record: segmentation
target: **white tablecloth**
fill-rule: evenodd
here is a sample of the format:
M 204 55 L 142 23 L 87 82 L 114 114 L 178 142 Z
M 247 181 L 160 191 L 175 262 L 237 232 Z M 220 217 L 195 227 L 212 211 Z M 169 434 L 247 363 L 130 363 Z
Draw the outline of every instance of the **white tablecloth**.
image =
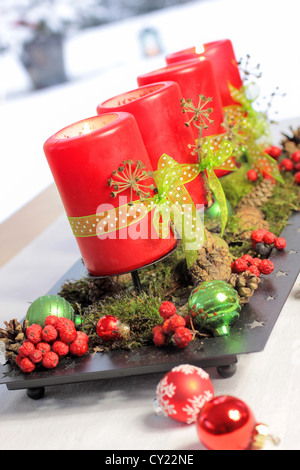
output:
M 51 449 L 152 450 L 203 450 L 198 438 L 195 425 L 185 425 L 154 414 L 152 404 L 157 384 L 164 374 L 149 375 L 96 381 L 81 384 L 48 387 L 43 399 L 36 401 L 29 399 L 25 391 L 8 391 L 5 385 L 0 385 L 0 449 Z M 252 410 L 257 420 L 268 424 L 272 433 L 280 437 L 281 443 L 277 448 L 269 444 L 264 449 L 300 450 L 300 411 L 299 407 L 300 385 L 300 343 L 299 330 L 300 326 L 299 307 L 300 296 L 299 277 L 282 311 L 263 352 L 239 356 L 236 375 L 227 379 L 221 378 L 214 368 L 208 369 L 215 391 L 215 396 L 228 394 L 244 400 Z M 39 296 L 44 295 L 79 257 L 78 249 L 65 216 L 61 217 L 47 230 L 0 270 L 1 301 L 0 308 L 0 322 L 16 317 L 21 318 L 26 312 L 29 303 Z

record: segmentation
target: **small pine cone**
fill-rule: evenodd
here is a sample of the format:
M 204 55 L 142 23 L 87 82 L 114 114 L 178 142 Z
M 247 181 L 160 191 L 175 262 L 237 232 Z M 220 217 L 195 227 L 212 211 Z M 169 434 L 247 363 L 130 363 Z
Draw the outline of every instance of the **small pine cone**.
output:
M 95 303 L 104 298 L 108 296 L 112 296 L 118 294 L 122 288 L 120 284 L 112 278 L 108 277 L 109 278 L 102 278 L 94 279 L 89 282 L 88 298 L 91 303 Z
M 268 202 L 272 195 L 274 189 L 274 185 L 271 179 L 265 179 L 256 186 L 252 192 L 242 198 L 238 205 L 237 210 L 241 209 L 243 206 L 254 207 L 261 207 Z
M 24 320 L 23 324 L 19 323 L 17 319 L 14 319 L 8 322 L 4 322 L 6 329 L 0 328 L 0 339 L 5 345 L 5 357 L 9 363 L 15 364 L 17 355 L 18 355 L 19 349 L 27 338 L 26 337 L 25 332 L 28 326 L 28 321 Z
M 253 295 L 256 289 L 259 287 L 260 279 L 252 273 L 246 270 L 244 273 L 238 274 L 233 273 L 230 278 L 228 282 L 238 293 L 240 300 L 241 304 L 243 305 L 248 302 Z
M 227 247 L 216 242 L 213 236 L 207 231 L 207 238 L 202 248 L 198 252 L 198 257 L 196 261 L 189 271 L 193 284 L 198 285 L 204 281 L 221 280 L 227 281 L 231 274 L 231 268 L 232 258 Z

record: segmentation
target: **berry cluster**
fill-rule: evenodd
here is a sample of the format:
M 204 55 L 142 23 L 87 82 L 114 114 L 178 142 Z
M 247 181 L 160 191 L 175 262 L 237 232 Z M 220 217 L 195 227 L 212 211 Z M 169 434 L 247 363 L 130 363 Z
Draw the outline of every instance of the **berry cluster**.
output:
M 268 275 L 272 273 L 274 269 L 274 263 L 267 259 L 262 260 L 258 258 L 254 258 L 249 255 L 244 255 L 240 258 L 239 258 L 232 263 L 231 268 L 233 273 L 240 273 L 248 271 L 258 277 L 262 274 Z
M 284 250 L 286 246 L 286 240 L 282 237 L 277 237 L 271 232 L 265 229 L 260 229 L 252 232 L 251 237 L 252 242 L 252 246 L 256 253 L 264 257 L 268 256 L 270 252 L 272 247 L 276 248 L 278 250 Z
M 289 171 L 294 173 L 294 178 L 296 183 L 300 185 L 300 151 L 295 151 L 291 156 L 290 158 L 284 158 L 279 165 L 280 171 L 284 172 Z
M 70 354 L 77 357 L 84 355 L 88 349 L 88 343 L 89 339 L 87 335 L 83 332 L 76 330 L 74 322 L 64 317 L 59 317 L 52 315 L 45 318 L 45 327 L 35 324 L 28 326 L 25 333 L 27 338 L 19 349 L 18 355 L 16 361 L 21 370 L 25 373 L 29 373 L 34 371 L 37 365 L 41 365 L 47 369 L 54 369 L 58 364 L 60 358 Z
M 168 301 L 164 301 L 161 305 L 159 309 L 159 314 L 164 319 L 163 323 L 155 326 L 152 331 L 153 335 L 153 340 L 156 346 L 160 347 L 165 345 L 169 343 L 172 338 L 174 339 L 174 343 L 178 348 L 183 349 L 187 347 L 189 343 L 193 338 L 193 335 L 189 328 L 187 328 L 187 322 L 185 318 L 177 314 L 176 307 L 173 303 Z

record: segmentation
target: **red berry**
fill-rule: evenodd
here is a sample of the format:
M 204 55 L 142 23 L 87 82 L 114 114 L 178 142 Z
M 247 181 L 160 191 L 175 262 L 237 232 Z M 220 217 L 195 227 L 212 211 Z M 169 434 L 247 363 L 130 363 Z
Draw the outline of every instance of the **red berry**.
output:
M 247 174 L 248 180 L 254 182 L 258 179 L 258 172 L 257 174 L 256 170 L 252 169 L 247 172 Z
M 247 255 L 243 255 L 242 258 L 243 259 L 249 264 L 251 264 L 251 263 L 253 259 L 253 257 L 249 255 L 245 254 Z
M 54 315 L 49 315 L 51 316 L 46 317 L 45 322 L 45 326 L 51 325 L 52 326 L 56 328 L 57 320 L 58 322 L 58 317 Z
M 265 235 L 268 231 L 265 229 L 259 229 L 254 231 L 253 231 L 251 235 L 251 239 L 256 243 L 264 242 L 263 241 Z
M 58 340 L 59 341 L 55 341 L 52 346 L 52 351 L 56 353 L 59 357 L 63 357 L 67 355 L 69 352 L 69 348 L 68 344 Z
M 275 236 L 272 232 L 267 232 L 264 236 L 263 240 L 267 245 L 272 244 L 273 244 L 276 237 Z
M 261 264 L 262 260 L 258 258 L 253 258 L 252 262 L 250 264 L 251 266 L 255 266 L 259 268 L 260 264 Z
M 287 244 L 285 239 L 281 237 L 276 237 L 274 241 L 274 245 L 277 250 L 284 250 L 286 246 L 286 244 Z
M 162 332 L 167 335 L 170 334 L 174 333 L 173 332 L 170 326 L 171 319 L 169 318 L 166 320 L 165 320 L 162 326 Z
M 175 332 L 174 339 L 175 343 L 178 348 L 182 349 L 186 348 L 190 341 L 192 340 L 193 336 L 191 332 L 188 328 L 181 326 L 183 327 L 178 327 Z
M 287 158 L 283 160 L 282 161 L 280 165 L 281 170 L 282 168 L 286 170 L 287 171 L 292 171 L 294 167 L 294 165 L 292 161 L 293 160 L 291 160 Z
M 87 341 L 81 339 L 77 339 L 71 343 L 70 346 L 70 351 L 71 355 L 78 357 L 82 356 L 86 353 L 88 349 L 88 345 Z
M 25 341 L 19 349 L 19 354 L 21 354 L 25 357 L 28 357 L 35 349 L 35 348 L 34 344 L 29 341 Z
M 43 355 L 41 351 L 37 350 L 35 350 L 29 355 L 29 359 L 35 364 L 41 363 Z
M 166 343 L 167 336 L 165 335 L 163 331 L 156 331 L 153 337 L 154 344 L 159 347 L 164 346 Z
M 29 373 L 35 370 L 35 365 L 31 360 L 26 357 L 21 361 L 19 368 L 25 373 Z
M 294 166 L 294 170 L 297 172 L 299 172 L 300 170 L 300 163 L 296 163 Z
M 248 266 L 248 262 L 244 259 L 240 258 L 236 260 L 235 259 L 234 266 L 234 272 L 236 273 L 240 273 L 245 272 Z
M 177 315 L 173 315 L 170 319 L 170 330 L 173 332 L 179 327 L 185 326 L 186 323 L 184 318 L 182 316 L 175 314 Z
M 69 325 L 70 326 L 66 326 L 63 328 L 61 328 L 59 334 L 60 340 L 67 344 L 71 343 L 71 342 L 75 341 L 75 340 L 77 336 L 77 332 L 75 328 L 75 325 L 74 327 Z
M 153 335 L 158 332 L 162 331 L 163 327 L 163 325 L 159 324 L 161 325 L 157 325 L 153 327 L 152 332 Z
M 262 261 L 259 268 L 261 273 L 267 275 L 272 273 L 274 269 L 274 263 L 271 261 L 267 259 L 263 260 Z
M 80 339 L 86 341 L 87 343 L 89 342 L 89 338 L 87 334 L 81 331 L 77 331 L 77 335 L 76 339 Z
M 291 156 L 292 160 L 296 163 L 300 163 L 300 151 L 295 151 Z
M 42 354 L 43 354 L 50 351 L 51 349 L 51 347 L 49 343 L 41 342 L 36 345 L 36 349 L 42 352 Z
M 22 361 L 22 360 L 26 357 L 21 354 L 19 354 L 15 357 L 17 358 L 15 359 L 18 366 L 20 366 L 20 365 Z
M 33 324 L 26 329 L 26 336 L 30 342 L 31 342 L 36 345 L 38 343 L 42 340 L 42 328 L 41 326 L 37 324 Z
M 276 146 L 271 146 L 267 148 L 263 151 L 272 157 L 276 159 L 278 159 L 282 152 L 281 148 L 280 148 Z
M 58 335 L 58 333 L 56 329 L 52 326 L 50 325 L 46 325 L 42 331 L 42 338 L 44 342 L 50 343 L 55 341 Z
M 300 171 L 296 173 L 294 177 L 296 183 L 299 184 L 300 184 Z
M 48 352 L 43 355 L 42 364 L 45 368 L 50 369 L 52 369 L 56 367 L 59 361 L 59 357 L 55 352 L 51 351 L 49 352 Z
M 168 301 L 164 301 L 161 305 L 159 309 L 159 313 L 162 318 L 166 320 L 167 319 L 176 314 L 176 307 L 173 303 Z
M 75 329 L 75 325 L 73 321 L 64 317 L 58 317 L 56 325 L 56 327 L 55 327 L 58 332 L 60 332 L 61 328 L 65 327 L 66 326 L 74 327 Z
M 260 277 L 261 272 L 260 272 L 259 268 L 255 265 L 254 264 L 250 266 L 247 269 L 247 271 L 251 272 L 253 274 L 258 277 Z

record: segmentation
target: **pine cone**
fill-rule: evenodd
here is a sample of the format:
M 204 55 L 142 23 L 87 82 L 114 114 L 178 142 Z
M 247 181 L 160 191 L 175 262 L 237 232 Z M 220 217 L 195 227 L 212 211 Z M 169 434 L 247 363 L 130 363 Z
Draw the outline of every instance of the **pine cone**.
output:
M 5 356 L 8 361 L 14 365 L 16 357 L 18 355 L 19 349 L 22 345 L 26 338 L 25 332 L 28 326 L 28 321 L 24 320 L 23 324 L 19 323 L 16 318 L 8 322 L 4 322 L 6 329 L 0 328 L 0 339 L 5 345 Z
M 220 280 L 227 281 L 231 274 L 231 268 L 232 258 L 227 247 L 216 242 L 212 235 L 208 232 L 206 241 L 202 248 L 198 252 L 198 258 L 195 264 L 189 269 L 192 281 L 195 286 L 205 281 Z
M 228 283 L 237 291 L 240 298 L 240 301 L 242 305 L 248 302 L 254 293 L 257 288 L 259 287 L 260 279 L 252 273 L 246 271 L 238 275 L 234 273 L 229 277 Z
M 282 145 L 284 151 L 290 156 L 296 151 L 300 151 L 300 127 L 294 131 L 290 126 L 291 133 L 292 131 L 292 136 L 289 136 L 283 133 L 281 134 L 286 138 L 281 141 L 281 145 Z
M 116 281 L 112 278 L 108 277 L 109 278 L 102 278 L 94 279 L 89 282 L 88 291 L 88 298 L 91 303 L 95 303 L 104 298 L 108 296 L 112 296 L 120 292 L 122 288 L 121 284 Z
M 252 231 L 260 229 L 265 229 L 269 230 L 269 223 L 264 219 L 264 215 L 261 210 L 255 207 L 249 206 L 242 206 L 236 213 L 236 215 L 240 221 L 240 240 L 250 240 Z
M 238 205 L 237 210 L 238 210 L 245 206 L 250 207 L 257 207 L 255 208 L 261 207 L 268 202 L 272 195 L 274 187 L 273 183 L 271 179 L 265 179 L 257 185 L 253 191 L 241 199 Z

